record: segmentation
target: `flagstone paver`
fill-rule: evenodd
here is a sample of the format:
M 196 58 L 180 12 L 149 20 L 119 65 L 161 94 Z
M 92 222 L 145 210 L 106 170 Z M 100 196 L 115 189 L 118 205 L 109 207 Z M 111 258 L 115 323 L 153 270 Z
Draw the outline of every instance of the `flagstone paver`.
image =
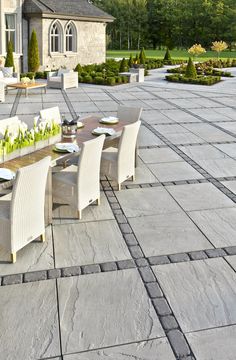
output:
M 62 114 L 69 120 L 81 115 L 115 116 L 119 104 L 143 107 L 141 128 L 138 141 L 139 155 L 135 181 L 126 181 L 118 193 L 116 182 L 103 178 L 101 182 L 101 206 L 93 205 L 83 211 L 83 219 L 78 221 L 76 212 L 67 205 L 54 204 L 52 225 L 46 229 L 46 244 L 36 241 L 19 251 L 16 264 L 9 264 L 9 255 L 0 247 L 0 359 L 55 360 L 127 360 L 131 358 L 150 360 L 158 359 L 169 360 L 235 360 L 236 238 L 235 218 L 236 186 L 235 162 L 236 152 L 236 114 L 235 99 L 236 85 L 235 78 L 230 78 L 210 88 L 197 85 L 167 83 L 163 79 L 166 71 L 159 69 L 151 72 L 143 84 L 129 84 L 112 87 L 79 84 L 79 89 L 48 89 L 46 95 L 37 89 L 26 98 L 21 91 L 11 91 L 6 97 L 6 102 L 0 105 L 0 119 L 16 115 L 31 126 L 40 109 L 58 105 Z

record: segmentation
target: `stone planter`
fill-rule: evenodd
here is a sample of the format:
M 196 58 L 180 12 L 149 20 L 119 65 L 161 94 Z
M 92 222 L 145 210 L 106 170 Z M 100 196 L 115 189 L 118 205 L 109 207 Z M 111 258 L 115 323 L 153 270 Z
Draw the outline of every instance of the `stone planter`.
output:
M 24 156 L 38 150 L 40 150 L 50 145 L 52 145 L 56 143 L 61 141 L 61 133 L 47 139 L 35 142 L 33 145 L 24 147 L 16 150 L 10 153 L 0 153 L 0 164 L 4 162 L 6 162 L 18 157 L 23 156 Z
M 137 74 L 137 82 L 144 82 L 144 70 L 146 69 L 142 68 L 130 68 L 129 71 L 130 73 L 134 73 Z
M 58 134 L 54 136 L 53 136 L 48 139 L 49 145 L 52 145 L 56 143 L 61 142 L 62 138 L 61 132 L 60 134 Z
M 14 150 L 13 152 L 8 153 L 4 153 L 3 156 L 3 161 L 6 162 L 11 160 L 15 158 L 20 156 L 20 149 L 16 149 L 18 150 Z

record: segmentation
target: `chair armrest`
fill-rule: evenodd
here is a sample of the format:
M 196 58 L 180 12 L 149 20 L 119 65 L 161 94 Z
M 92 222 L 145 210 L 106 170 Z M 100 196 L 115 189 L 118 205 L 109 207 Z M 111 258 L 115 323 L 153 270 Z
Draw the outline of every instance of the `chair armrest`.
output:
M 20 74 L 16 72 L 13 72 L 13 77 L 18 79 L 19 81 L 20 79 Z
M 57 76 L 57 71 L 53 71 L 55 72 L 47 72 L 47 79 L 50 79 L 51 76 Z

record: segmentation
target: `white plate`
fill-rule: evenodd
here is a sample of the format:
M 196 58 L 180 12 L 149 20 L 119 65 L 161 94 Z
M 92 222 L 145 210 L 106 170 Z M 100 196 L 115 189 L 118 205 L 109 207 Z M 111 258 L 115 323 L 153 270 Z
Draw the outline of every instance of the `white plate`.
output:
M 104 134 L 107 135 L 114 135 L 116 133 L 114 129 L 108 128 L 99 127 L 95 128 L 92 132 L 93 134 L 98 135 Z
M 0 179 L 9 180 L 11 180 L 15 178 L 15 173 L 12 171 L 8 169 L 4 168 L 0 168 Z
M 55 145 L 55 149 L 61 151 L 74 152 L 78 152 L 80 149 L 78 145 L 73 143 L 58 143 L 56 144 Z
M 117 117 L 109 116 L 110 117 L 105 117 L 100 120 L 100 123 L 115 124 L 116 124 L 120 121 L 119 120 Z
M 77 127 L 78 129 L 84 127 L 84 123 L 77 121 Z

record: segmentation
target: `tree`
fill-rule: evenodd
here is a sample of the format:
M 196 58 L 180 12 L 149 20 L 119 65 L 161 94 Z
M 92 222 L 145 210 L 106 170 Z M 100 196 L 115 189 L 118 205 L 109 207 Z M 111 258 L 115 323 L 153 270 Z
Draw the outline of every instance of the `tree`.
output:
M 167 47 L 165 55 L 163 60 L 166 61 L 171 61 L 171 55 L 168 47 Z
M 139 56 L 139 60 L 140 64 L 143 64 L 144 66 L 146 59 L 146 57 L 145 52 L 143 47 L 142 50 L 140 52 Z
M 206 52 L 205 48 L 202 47 L 201 44 L 195 44 L 190 48 L 188 49 L 188 53 L 193 56 L 196 57 L 194 56 L 198 56 Z
M 31 36 L 30 43 L 29 41 L 28 58 L 28 70 L 31 72 L 36 72 L 39 68 L 40 64 L 39 53 L 38 43 L 37 38 L 36 31 L 33 29 Z
M 120 65 L 119 72 L 126 72 L 127 70 L 127 62 L 125 58 L 124 57 L 121 61 Z
M 194 64 L 191 57 L 190 57 L 188 62 L 185 74 L 185 77 L 188 78 L 195 79 L 197 76 L 197 72 Z
M 214 43 L 213 41 L 211 48 L 212 50 L 217 52 L 217 57 L 219 60 L 219 57 L 220 53 L 228 48 L 228 46 L 226 42 L 222 41 L 215 41 Z
M 130 59 L 129 57 L 128 64 L 129 68 L 132 68 L 133 67 L 133 63 L 134 63 L 132 54 L 130 54 Z
M 11 41 L 9 41 L 7 47 L 7 53 L 5 63 L 5 67 L 13 67 L 13 72 L 15 69 L 14 63 L 13 52 L 13 46 Z

